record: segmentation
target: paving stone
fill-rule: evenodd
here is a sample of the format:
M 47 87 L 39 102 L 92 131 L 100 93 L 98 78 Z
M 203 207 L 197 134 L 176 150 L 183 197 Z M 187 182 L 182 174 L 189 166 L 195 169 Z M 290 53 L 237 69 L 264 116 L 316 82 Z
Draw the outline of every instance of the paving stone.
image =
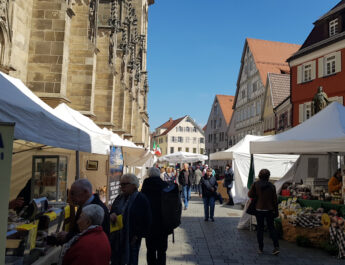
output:
M 245 265 L 310 265 L 332 265 L 345 264 L 345 260 L 338 260 L 320 249 L 304 248 L 298 247 L 297 245 L 282 240 L 280 241 L 281 251 L 280 256 L 273 256 L 271 253 L 273 246 L 268 234 L 265 235 L 264 244 L 265 242 L 264 254 L 260 255 L 257 254 L 257 246 L 256 235 L 255 231 L 239 230 L 237 228 L 239 217 L 232 216 L 241 216 L 242 212 L 238 208 L 223 207 L 216 203 L 215 216 L 215 222 L 204 222 L 203 217 L 203 205 L 200 199 L 193 194 L 188 210 L 182 212 L 182 225 L 175 232 L 175 244 L 172 243 L 172 238 L 170 235 L 168 241 L 167 264 L 172 265 Z M 146 245 L 143 241 L 139 256 L 139 265 L 146 265 Z

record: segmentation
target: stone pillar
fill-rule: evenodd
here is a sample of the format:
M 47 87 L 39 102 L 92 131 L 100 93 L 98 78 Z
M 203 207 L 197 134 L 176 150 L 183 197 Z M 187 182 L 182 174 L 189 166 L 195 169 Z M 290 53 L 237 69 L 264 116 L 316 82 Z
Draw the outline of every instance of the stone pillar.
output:
M 71 107 L 89 116 L 94 117 L 94 105 L 95 83 L 96 56 L 97 52 L 96 45 L 97 28 L 95 24 L 97 23 L 97 0 L 76 0 L 74 7 L 75 16 L 71 22 L 71 31 L 69 55 L 69 68 L 67 80 L 68 81 L 67 90 L 67 95 L 71 102 Z
M 69 30 L 69 25 L 72 14 L 68 12 L 68 6 L 65 0 L 34 0 L 33 5 L 29 54 L 27 77 L 27 86 L 54 108 L 60 103 L 68 101 L 66 93 L 66 74 L 68 70 L 67 65 L 68 58 Z

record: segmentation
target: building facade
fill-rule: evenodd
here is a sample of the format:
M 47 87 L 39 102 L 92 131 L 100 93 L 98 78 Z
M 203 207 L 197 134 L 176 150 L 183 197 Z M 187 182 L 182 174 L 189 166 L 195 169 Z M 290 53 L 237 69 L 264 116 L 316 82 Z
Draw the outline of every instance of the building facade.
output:
M 263 118 L 264 128 L 264 135 L 269 135 L 276 134 L 291 128 L 292 114 L 291 110 L 290 95 L 290 74 L 280 74 L 268 73 L 267 77 L 265 97 L 264 98 Z
M 147 107 L 147 99 L 148 87 L 146 65 L 148 8 L 155 0 L 0 0 L 0 70 L 23 81 L 32 91 L 51 106 L 55 107 L 61 103 L 66 103 L 71 107 L 92 118 L 100 127 L 106 127 L 141 146 L 149 146 L 149 129 Z
M 203 130 L 200 128 L 190 116 L 187 115 L 175 120 L 171 118 L 166 122 L 157 128 L 152 138 L 152 142 L 154 142 L 159 145 L 162 155 L 170 154 L 181 151 L 186 152 L 201 154 L 205 154 L 205 139 Z
M 229 136 L 233 145 L 248 134 L 257 135 L 264 135 L 264 126 L 262 117 L 263 111 L 263 104 L 266 87 L 267 73 L 289 73 L 289 67 L 285 60 L 299 49 L 300 45 L 247 38 L 244 47 L 241 60 L 241 64 L 238 78 L 234 106 L 234 112 L 233 116 L 234 122 L 234 133 Z
M 209 117 L 207 122 L 205 131 L 206 149 L 206 155 L 210 156 L 210 154 L 216 152 L 226 150 L 228 147 L 228 137 L 227 130 L 229 126 L 232 116 L 233 110 L 234 96 L 222 95 L 216 95 L 212 105 Z M 227 161 L 214 160 L 210 160 L 208 165 L 214 168 L 219 168 L 222 173 Z
M 345 80 L 345 73 L 343 63 L 345 60 L 345 1 L 340 1 L 339 3 L 315 22 L 313 29 L 299 50 L 292 56 L 288 60 L 291 70 L 291 99 L 293 111 L 293 127 L 313 116 L 313 105 L 312 100 L 321 85 L 324 91 L 328 96 L 329 101 L 336 101 L 344 105 L 345 88 L 343 84 Z

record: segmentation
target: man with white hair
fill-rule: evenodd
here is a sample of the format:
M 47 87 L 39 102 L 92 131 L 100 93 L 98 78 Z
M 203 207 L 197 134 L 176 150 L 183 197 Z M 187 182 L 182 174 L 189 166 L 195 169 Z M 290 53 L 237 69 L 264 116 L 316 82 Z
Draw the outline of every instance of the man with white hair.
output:
M 120 183 L 121 193 L 115 199 L 112 205 L 110 213 L 110 219 L 112 223 L 122 222 L 123 228 L 110 234 L 110 241 L 112 250 L 111 263 L 113 265 L 121 265 L 126 264 L 133 265 L 137 265 L 138 263 L 139 252 L 142 238 L 148 236 L 151 223 L 151 209 L 148 201 L 145 195 L 139 192 L 138 193 L 139 182 L 138 178 L 133 174 L 128 173 L 121 176 Z
M 60 243 L 64 243 L 80 232 L 77 223 L 83 208 L 88 205 L 93 204 L 99 205 L 104 210 L 104 216 L 102 224 L 103 231 L 109 236 L 110 231 L 109 212 L 107 208 L 104 204 L 100 199 L 98 194 L 92 194 L 92 185 L 89 180 L 85 179 L 78 179 L 73 183 L 69 192 L 69 200 L 72 206 L 78 206 L 78 210 L 77 210 L 75 218 L 75 222 L 71 224 L 71 228 L 69 232 L 60 232 L 58 235 L 58 240 Z

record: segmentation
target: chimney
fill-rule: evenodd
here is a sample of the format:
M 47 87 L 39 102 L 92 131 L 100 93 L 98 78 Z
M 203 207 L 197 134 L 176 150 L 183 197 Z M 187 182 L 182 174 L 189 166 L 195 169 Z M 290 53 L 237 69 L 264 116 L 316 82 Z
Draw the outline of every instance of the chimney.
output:
M 173 120 L 171 116 L 169 119 L 169 122 L 172 122 Z

